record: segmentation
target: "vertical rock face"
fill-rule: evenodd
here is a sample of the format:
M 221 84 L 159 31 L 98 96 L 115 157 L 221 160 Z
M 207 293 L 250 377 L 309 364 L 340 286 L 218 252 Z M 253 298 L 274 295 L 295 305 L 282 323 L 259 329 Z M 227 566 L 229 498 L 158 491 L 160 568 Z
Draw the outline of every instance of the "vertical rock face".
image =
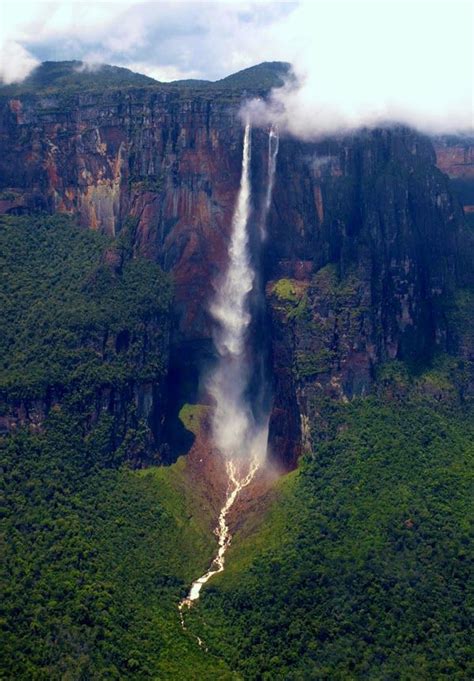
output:
M 406 360 L 414 366 L 429 362 L 436 352 L 461 350 L 454 340 L 455 332 L 446 315 L 446 307 L 455 291 L 472 284 L 472 234 L 466 226 L 460 203 L 451 194 L 447 178 L 435 167 L 435 155 L 430 141 L 404 128 L 389 130 L 376 130 L 337 140 L 326 140 L 314 145 L 298 145 L 288 140 L 281 145 L 273 208 L 269 227 L 271 242 L 267 256 L 268 298 L 271 307 L 275 396 L 271 432 L 285 458 L 291 462 L 304 441 L 306 420 L 318 418 L 318 401 L 323 395 L 344 400 L 370 392 L 377 365 L 390 360 Z M 473 352 L 463 348 L 466 356 Z
M 242 136 L 236 95 L 221 99 L 153 88 L 66 95 L 32 95 L 0 99 L 0 211 L 15 214 L 39 210 L 74 214 L 82 226 L 115 235 L 127 230 L 127 241 L 134 253 L 154 260 L 173 273 L 175 295 L 171 355 L 167 385 L 168 421 L 175 422 L 181 403 L 196 400 L 202 363 L 209 357 L 212 347 L 208 306 L 217 274 L 224 269 L 227 251 L 227 242 L 240 174 Z
M 291 464 L 302 448 L 309 405 L 319 393 L 345 399 L 369 392 L 377 363 L 399 358 L 415 363 L 454 343 L 442 304 L 455 288 L 468 284 L 472 247 L 461 207 L 450 191 L 447 177 L 438 169 L 431 141 L 405 128 L 364 131 L 351 136 L 304 143 L 288 138 L 281 140 L 267 237 L 262 256 L 269 308 L 268 335 L 273 372 L 274 409 L 270 428 L 274 452 Z M 238 114 L 241 93 L 224 96 L 202 92 L 162 90 L 156 88 L 45 96 L 27 95 L 0 99 L 0 211 L 18 213 L 39 209 L 76 214 L 83 226 L 117 235 L 126 225 L 134 252 L 151 258 L 173 273 L 175 283 L 174 324 L 168 391 L 173 404 L 195 399 L 201 367 L 212 351 L 208 305 L 217 276 L 224 268 L 233 208 L 238 188 L 242 148 L 242 126 Z M 254 131 L 253 191 L 256 209 L 264 188 L 267 137 L 264 131 Z M 452 174 L 452 155 L 437 144 L 438 166 Z
M 59 95 L 8 100 L 3 102 L 0 130 L 1 157 L 0 172 L 2 191 L 0 209 L 4 212 L 20 213 L 35 208 L 76 214 L 82 225 L 114 235 L 120 232 L 127 218 L 135 218 L 134 248 L 137 252 L 157 260 L 165 269 L 174 271 L 181 328 L 185 331 L 191 327 L 202 335 L 208 335 L 208 321 L 204 301 L 208 298 L 209 288 L 225 256 L 225 240 L 232 213 L 239 173 L 241 137 L 236 107 L 199 97 L 183 98 L 179 93 L 140 90 L 129 93 L 116 92 L 74 95 L 70 101 Z
M 436 154 L 436 161 L 438 168 L 448 175 L 451 180 L 451 185 L 458 196 L 466 214 L 470 215 L 474 214 L 474 137 L 466 135 L 462 136 L 441 136 L 434 138 L 433 142 Z

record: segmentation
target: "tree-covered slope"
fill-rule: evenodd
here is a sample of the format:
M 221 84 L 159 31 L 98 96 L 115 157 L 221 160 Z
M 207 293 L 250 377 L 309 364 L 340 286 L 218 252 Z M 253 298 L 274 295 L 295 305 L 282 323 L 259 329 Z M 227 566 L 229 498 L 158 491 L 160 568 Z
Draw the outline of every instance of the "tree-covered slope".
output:
M 67 217 L 29 218 L 2 216 L 0 220 L 0 263 L 2 270 L 2 306 L 0 342 L 1 363 L 0 390 L 15 391 L 24 395 L 41 395 L 47 387 L 60 384 L 65 387 L 82 379 L 93 381 L 123 381 L 137 369 L 137 357 L 142 351 L 140 333 L 152 319 L 161 317 L 164 326 L 170 299 L 169 281 L 157 266 L 147 260 L 127 260 L 124 243 L 111 241 L 102 235 L 78 229 Z M 157 376 L 166 370 L 166 356 L 160 356 L 158 349 L 141 368 L 143 375 Z
M 26 79 L 20 82 L 6 85 L 0 81 L 0 95 L 16 96 L 28 93 L 45 94 L 80 91 L 98 91 L 106 89 L 122 89 L 151 87 L 162 89 L 196 89 L 215 90 L 220 92 L 228 90 L 269 91 L 272 87 L 281 87 L 290 74 L 291 65 L 286 62 L 265 62 L 239 71 L 216 81 L 194 79 L 178 80 L 170 82 L 160 82 L 153 78 L 133 71 L 127 68 L 104 64 L 91 64 L 75 60 L 70 61 L 46 61 L 37 66 Z
M 7 679 L 136 679 L 155 678 L 172 679 L 235 678 L 224 663 L 203 652 L 193 637 L 182 632 L 176 605 L 193 577 L 205 570 L 213 551 L 211 515 L 198 490 L 183 489 L 183 460 L 170 468 L 150 469 L 145 473 L 117 467 L 110 461 L 108 422 L 106 417 L 85 440 L 79 422 L 69 413 L 52 413 L 44 434 L 20 433 L 2 443 L 1 462 L 6 491 L 2 529 L 4 559 L 2 563 L 2 669 Z
M 86 433 L 105 413 L 113 420 L 111 448 L 115 448 L 132 433 L 142 431 L 142 444 L 128 448 L 127 456 L 134 457 L 135 464 L 150 459 L 151 450 L 159 451 L 161 422 L 165 408 L 163 391 L 168 359 L 171 288 L 169 279 L 156 264 L 140 258 L 132 260 L 127 240 L 128 228 L 115 240 L 79 228 L 67 217 L 21 217 L 3 216 L 0 220 L 0 260 L 2 272 L 2 307 L 0 319 L 0 425 L 5 432 L 26 424 L 40 429 L 51 410 L 67 405 L 75 416 L 80 416 Z
M 474 592 L 472 582 L 473 567 L 472 538 L 474 457 L 474 423 L 472 407 L 444 407 L 418 398 L 407 404 L 375 399 L 357 401 L 331 410 L 331 436 L 306 457 L 296 472 L 280 480 L 265 516 L 248 520 L 229 552 L 227 569 L 207 587 L 193 617 L 193 630 L 202 636 L 213 653 L 221 656 L 246 679 L 411 679 L 472 679 L 473 649 L 470 634 Z
M 151 425 L 138 398 L 143 382 L 159 383 L 166 367 L 166 340 L 159 330 L 166 326 L 170 294 L 169 280 L 156 264 L 140 259 L 130 260 L 125 233 L 117 242 L 78 228 L 66 218 L 2 218 L 0 236 L 2 260 L 2 417 L 10 425 L 10 433 L 0 438 L 3 492 L 2 503 L 2 678 L 25 680 L 37 679 L 210 678 L 233 678 L 224 664 L 200 650 L 193 637 L 183 634 L 176 606 L 193 577 L 206 569 L 213 553 L 213 513 L 201 489 L 187 484 L 183 459 L 168 468 L 132 470 L 153 458 L 156 443 L 149 437 Z
M 1 91 L 7 94 L 17 94 L 21 92 L 41 92 L 45 93 L 53 91 L 83 89 L 93 89 L 139 87 L 158 84 L 155 79 L 132 71 L 126 68 L 103 64 L 91 65 L 78 60 L 57 62 L 51 61 L 43 62 L 33 70 L 27 78 L 19 83 L 8 85 L 0 85 Z
M 281 478 L 257 513 L 244 520 L 229 552 L 225 572 L 210 583 L 197 606 L 187 616 L 188 632 L 181 631 L 176 607 L 188 584 L 205 569 L 213 550 L 210 510 L 201 491 L 191 487 L 185 476 L 183 458 L 175 466 L 135 472 L 110 463 L 106 418 L 85 441 L 72 414 L 52 413 L 45 434 L 19 434 L 4 443 L 2 462 L 7 488 L 5 529 L 6 533 L 4 667 L 11 678 L 303 679 L 464 679 L 472 676 L 472 650 L 469 632 L 473 593 L 470 584 L 474 422 L 471 406 L 442 406 L 417 398 L 407 405 L 375 398 L 331 409 L 330 434 L 312 455 L 307 455 L 295 472 Z M 208 652 L 198 646 L 194 634 L 204 639 Z

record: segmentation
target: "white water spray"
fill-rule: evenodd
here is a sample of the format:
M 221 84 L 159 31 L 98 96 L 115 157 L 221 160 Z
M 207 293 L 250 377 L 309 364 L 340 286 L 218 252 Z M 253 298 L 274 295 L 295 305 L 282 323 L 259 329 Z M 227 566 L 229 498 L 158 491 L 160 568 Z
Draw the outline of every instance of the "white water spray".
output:
M 272 125 L 269 132 L 268 143 L 267 183 L 267 187 L 265 197 L 264 210 L 260 225 L 262 242 L 266 239 L 266 225 L 271 203 L 273 191 L 275 176 L 278 151 L 279 151 L 279 136 L 276 126 Z
M 224 570 L 226 549 L 230 546 L 231 538 L 227 517 L 241 491 L 250 484 L 266 456 L 268 433 L 268 419 L 262 424 L 256 424 L 246 396 L 250 375 L 250 368 L 246 342 L 251 316 L 248 305 L 248 296 L 253 287 L 255 278 L 248 246 L 248 224 L 250 213 L 251 184 L 250 177 L 251 147 L 251 129 L 248 121 L 245 127 L 240 188 L 233 217 L 228 269 L 218 288 L 211 312 L 218 325 L 214 338 L 219 360 L 208 382 L 208 389 L 215 402 L 212 423 L 214 443 L 224 458 L 228 481 L 228 487 L 225 502 L 221 509 L 215 533 L 218 539 L 218 552 L 207 572 L 193 582 L 188 595 L 179 605 L 182 625 L 184 629 L 183 607 L 189 607 L 198 599 L 203 585 L 214 575 Z M 278 137 L 272 127 L 269 140 L 268 182 L 265 208 L 267 213 L 270 205 L 278 147 Z
M 255 275 L 251 265 L 248 243 L 248 222 L 250 211 L 251 185 L 250 181 L 251 137 L 250 125 L 248 121 L 245 127 L 240 188 L 233 217 L 228 267 L 224 278 L 220 283 L 210 311 L 217 323 L 214 340 L 219 356 L 219 360 L 208 382 L 208 389 L 215 402 L 215 408 L 213 414 L 213 430 L 214 442 L 226 460 L 248 460 L 254 434 L 253 419 L 245 394 L 249 378 L 249 361 L 246 349 L 247 333 L 251 318 L 248 306 L 248 296 L 253 287 Z

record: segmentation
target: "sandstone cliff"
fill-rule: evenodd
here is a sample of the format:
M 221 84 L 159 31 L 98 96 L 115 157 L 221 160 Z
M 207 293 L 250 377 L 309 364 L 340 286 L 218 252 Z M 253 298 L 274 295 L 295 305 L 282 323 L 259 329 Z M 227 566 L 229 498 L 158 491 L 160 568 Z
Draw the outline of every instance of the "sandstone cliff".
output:
M 452 173 L 448 156 L 437 146 L 438 158 L 429 139 L 403 127 L 396 127 L 306 143 L 286 137 L 281 140 L 273 198 L 268 221 L 268 237 L 261 251 L 254 243 L 262 274 L 261 289 L 267 292 L 269 314 L 259 316 L 260 352 L 267 353 L 273 384 L 271 435 L 275 451 L 290 463 L 298 454 L 315 398 L 321 394 L 344 400 L 370 392 L 377 366 L 389 360 L 404 360 L 414 365 L 428 361 L 440 351 L 461 352 L 472 359 L 472 346 L 460 339 L 445 309 L 455 292 L 472 284 L 472 239 L 461 206 L 442 170 Z M 168 387 L 168 419 L 173 421 L 182 402 L 197 400 L 200 370 L 213 358 L 208 303 L 218 276 L 224 267 L 232 213 L 239 182 L 243 132 L 238 107 L 250 93 L 239 81 L 227 90 L 157 86 L 104 90 L 0 95 L 0 211 L 15 214 L 39 210 L 76 215 L 81 225 L 116 236 L 125 230 L 132 252 L 154 260 L 174 276 L 175 296 Z M 253 131 L 253 227 L 258 224 L 266 182 L 267 131 Z
M 467 135 L 447 135 L 443 136 L 438 136 L 433 139 L 438 168 L 448 175 L 451 180 L 451 186 L 457 195 L 463 207 L 466 214 L 470 216 L 474 213 L 474 137 Z

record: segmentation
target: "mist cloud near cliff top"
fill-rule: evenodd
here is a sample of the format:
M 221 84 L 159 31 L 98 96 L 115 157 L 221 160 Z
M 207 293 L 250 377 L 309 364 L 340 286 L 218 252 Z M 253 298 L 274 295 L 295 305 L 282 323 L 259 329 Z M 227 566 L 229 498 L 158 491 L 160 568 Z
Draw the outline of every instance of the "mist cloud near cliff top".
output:
M 303 4 L 284 23 L 296 80 L 273 92 L 269 104 L 254 100 L 248 108 L 255 123 L 278 122 L 281 127 L 302 138 L 310 138 L 326 133 L 389 122 L 405 123 L 429 132 L 470 131 L 473 126 L 473 79 L 472 4 L 454 1 L 450 2 L 343 2 Z
M 471 0 L 317 0 L 294 2 L 138 2 L 125 0 L 116 2 L 3 2 L 0 6 L 0 77 L 9 83 L 24 78 L 39 61 L 70 59 L 121 65 L 163 81 L 184 78 L 216 79 L 263 61 L 291 61 L 299 83 L 274 92 L 270 104 L 253 103 L 252 115 L 263 123 L 275 119 L 291 133 L 306 138 L 338 130 L 389 121 L 406 123 L 431 132 L 473 130 L 473 10 Z

